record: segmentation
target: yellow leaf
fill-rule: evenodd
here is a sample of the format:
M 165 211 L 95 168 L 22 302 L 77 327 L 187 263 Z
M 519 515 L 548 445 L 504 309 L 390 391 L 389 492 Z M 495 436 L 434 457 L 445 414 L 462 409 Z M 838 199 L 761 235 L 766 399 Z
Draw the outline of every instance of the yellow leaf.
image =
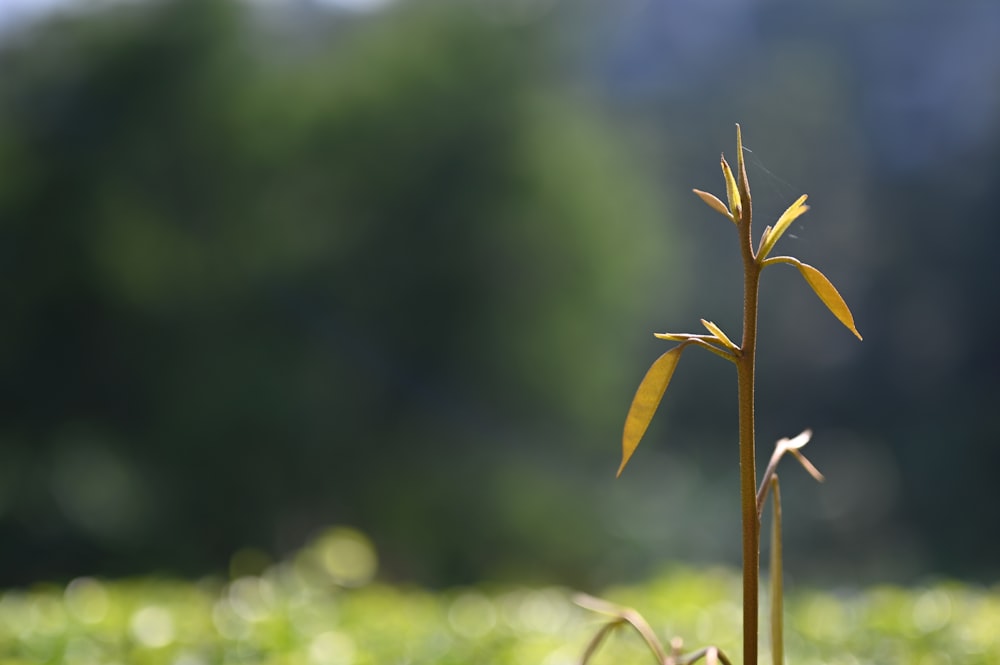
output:
M 701 320 L 702 325 L 725 346 L 733 350 L 738 350 L 739 347 L 734 343 L 728 337 L 717 325 L 712 322 L 702 319 Z
M 772 231 L 772 227 L 770 226 L 766 226 L 761 236 L 760 242 L 757 254 L 761 262 L 765 257 L 761 255 L 761 251 L 765 245 Z
M 731 168 L 723 156 L 721 159 L 721 164 L 727 188 L 727 196 L 729 204 L 729 209 L 735 220 L 740 218 L 742 210 L 739 190 Z
M 620 476 L 627 463 L 635 451 L 651 420 L 671 379 L 684 346 L 674 348 L 660 356 L 652 365 L 641 382 L 634 397 L 625 422 L 622 444 L 622 461 L 616 476 Z
M 668 341 L 682 342 L 697 337 L 697 336 L 691 334 L 657 333 L 653 333 L 656 338 Z
M 698 195 L 705 203 L 728 218 L 735 223 L 735 220 L 733 216 L 722 201 L 710 193 L 695 189 L 694 188 L 694 193 Z
M 796 219 L 808 210 L 809 206 L 803 205 L 808 195 L 803 195 L 790 206 L 786 210 L 779 218 L 773 228 L 762 241 L 760 249 L 758 252 L 758 260 L 761 261 L 765 259 L 778 240 L 791 224 Z
M 855 326 L 853 315 L 842 297 L 830 281 L 817 269 L 812 266 L 796 261 L 795 264 L 809 285 L 838 320 L 850 330 L 859 340 L 863 338 Z

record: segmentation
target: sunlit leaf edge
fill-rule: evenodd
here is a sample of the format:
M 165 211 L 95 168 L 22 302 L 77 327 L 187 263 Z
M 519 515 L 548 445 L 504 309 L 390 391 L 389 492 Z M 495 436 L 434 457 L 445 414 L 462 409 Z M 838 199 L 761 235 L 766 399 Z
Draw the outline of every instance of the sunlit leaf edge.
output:
M 616 475 L 620 476 L 628 462 L 636 450 L 654 415 L 676 368 L 680 355 L 685 347 L 680 345 L 661 355 L 650 367 L 638 387 L 627 415 L 623 431 L 621 464 Z
M 764 266 L 779 263 L 787 263 L 795 266 L 812 289 L 833 315 L 859 339 L 864 340 L 856 327 L 853 316 L 846 302 L 829 279 L 818 269 L 795 258 L 786 256 L 769 258 L 760 265 Z
M 701 320 L 702 325 L 717 339 L 726 347 L 732 350 L 737 350 L 739 347 L 724 333 L 720 327 L 713 322 L 702 319 Z
M 803 194 L 781 214 L 778 220 L 770 231 L 764 234 L 758 254 L 759 259 L 762 260 L 766 258 L 777 242 L 794 220 L 809 210 L 809 206 L 803 204 L 809 195 Z
M 729 208 L 734 218 L 739 218 L 742 210 L 739 189 L 730 166 L 723 155 L 721 158 L 721 165 L 726 183 Z
M 696 189 L 691 190 L 697 195 L 710 207 L 722 214 L 735 223 L 735 220 L 732 214 L 727 208 L 726 206 L 719 198 L 708 192 Z

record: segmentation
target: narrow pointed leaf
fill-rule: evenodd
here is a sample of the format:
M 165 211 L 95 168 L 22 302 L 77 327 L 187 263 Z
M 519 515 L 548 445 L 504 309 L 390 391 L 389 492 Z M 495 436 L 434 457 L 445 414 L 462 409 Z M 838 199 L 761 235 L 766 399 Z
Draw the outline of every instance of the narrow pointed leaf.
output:
M 670 341 L 696 345 L 721 357 L 731 362 L 735 362 L 736 355 L 734 352 L 736 349 L 717 346 L 716 342 L 721 344 L 721 340 L 714 335 L 694 334 L 654 333 L 654 337 L 665 340 Z
M 762 251 L 765 246 L 772 231 L 772 227 L 770 226 L 766 226 L 761 236 L 760 242 L 758 248 L 757 255 L 761 262 L 767 256 L 762 254 Z
M 701 324 L 725 346 L 733 350 L 737 350 L 739 347 L 733 342 L 728 337 L 717 325 L 710 321 L 701 319 Z
M 725 216 L 732 221 L 736 222 L 733 216 L 722 201 L 712 194 L 698 189 L 694 189 L 693 192 L 699 196 L 702 200 L 712 208 Z
M 729 204 L 729 209 L 735 220 L 741 217 L 741 203 L 739 190 L 731 168 L 723 156 L 721 159 L 721 164 L 727 188 L 727 196 Z
M 848 306 L 840 294 L 830 281 L 817 268 L 797 261 L 796 266 L 812 289 L 839 321 L 853 333 L 859 340 L 863 339 L 855 325 L 853 316 Z
M 736 123 L 737 137 L 737 163 L 738 191 L 741 196 L 741 202 L 747 211 L 749 217 L 752 208 L 751 204 L 749 184 L 746 171 L 743 153 L 743 145 L 740 124 Z
M 790 206 L 783 213 L 775 224 L 771 232 L 766 234 L 766 238 L 763 239 L 758 254 L 758 261 L 765 259 L 779 239 L 792 223 L 796 219 L 804 213 L 809 210 L 809 206 L 803 205 L 808 195 L 803 195 Z
M 698 338 L 699 335 L 684 333 L 653 333 L 656 338 L 668 341 L 682 342 Z
M 619 618 L 628 608 L 615 604 L 600 598 L 595 597 L 585 593 L 575 593 L 572 599 L 575 604 L 585 609 L 609 616 Z
M 790 448 L 788 452 L 792 454 L 800 463 L 803 467 L 816 481 L 821 483 L 825 481 L 825 477 L 798 449 Z
M 684 346 L 681 345 L 661 355 L 651 366 L 640 384 L 634 397 L 625 422 L 622 445 L 622 460 L 616 476 L 620 476 L 626 465 L 638 446 L 654 414 L 671 379 Z

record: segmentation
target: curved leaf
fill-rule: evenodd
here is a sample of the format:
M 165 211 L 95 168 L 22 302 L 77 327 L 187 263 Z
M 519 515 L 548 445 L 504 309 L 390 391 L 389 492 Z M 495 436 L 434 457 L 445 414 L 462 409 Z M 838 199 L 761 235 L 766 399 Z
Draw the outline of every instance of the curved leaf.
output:
M 830 281 L 816 268 L 805 263 L 795 262 L 796 266 L 810 286 L 835 317 L 853 333 L 859 340 L 863 339 L 855 325 L 853 316 L 845 301 Z
M 769 237 L 772 231 L 772 226 L 768 225 L 765 228 L 761 236 L 760 241 L 757 252 L 758 260 L 762 262 L 766 255 L 762 254 L 762 250 L 767 243 Z
M 735 223 L 735 220 L 733 216 L 722 201 L 712 194 L 698 189 L 694 189 L 693 192 L 697 195 L 707 204 L 712 208 L 722 214 Z
M 663 354 L 652 364 L 639 386 L 631 404 L 624 427 L 622 445 L 622 460 L 616 476 L 620 476 L 646 431 L 653 416 L 671 379 L 684 346 L 680 345 Z
M 765 259 L 778 240 L 796 218 L 809 210 L 809 206 L 803 205 L 808 195 L 802 195 L 790 206 L 785 210 L 769 233 L 766 232 L 762 240 L 760 248 L 758 252 L 758 261 Z
M 739 190 L 731 169 L 723 155 L 721 158 L 721 164 L 727 188 L 727 196 L 729 204 L 729 209 L 735 220 L 741 217 L 741 202 Z
M 725 348 L 715 345 L 722 342 L 716 335 L 692 334 L 654 333 L 654 336 L 659 339 L 696 345 L 709 351 L 731 362 L 735 362 L 737 347 L 734 346 Z
M 740 348 L 713 322 L 702 319 L 701 320 L 702 325 L 717 339 L 725 346 L 734 351 Z

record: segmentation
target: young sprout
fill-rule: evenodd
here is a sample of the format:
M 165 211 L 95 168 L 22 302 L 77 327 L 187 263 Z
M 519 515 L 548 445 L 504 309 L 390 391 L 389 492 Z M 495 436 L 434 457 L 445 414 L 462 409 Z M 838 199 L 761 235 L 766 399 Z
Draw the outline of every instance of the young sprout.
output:
M 752 222 L 752 200 L 744 162 L 741 129 L 737 123 L 737 166 L 735 174 L 723 154 L 721 164 L 726 187 L 727 204 L 711 193 L 693 190 L 708 206 L 731 221 L 736 229 L 743 263 L 744 287 L 742 336 L 739 345 L 715 323 L 701 319 L 707 334 L 677 333 L 655 333 L 656 338 L 678 343 L 654 362 L 639 385 L 625 420 L 619 477 L 632 458 L 672 378 L 682 353 L 688 347 L 702 348 L 733 363 L 736 367 L 739 428 L 740 488 L 743 564 L 743 652 L 745 665 L 756 665 L 758 657 L 758 595 L 760 530 L 763 507 L 770 492 L 774 499 L 775 517 L 772 530 L 772 652 L 775 664 L 781 664 L 783 657 L 781 613 L 782 595 L 780 531 L 781 527 L 780 500 L 776 465 L 786 453 L 793 455 L 815 479 L 822 480 L 822 476 L 799 451 L 812 437 L 809 429 L 795 438 L 779 440 L 758 490 L 755 457 L 755 358 L 760 274 L 765 267 L 780 264 L 793 265 L 831 313 L 860 340 L 852 313 L 837 289 L 818 269 L 790 256 L 769 256 L 777 243 L 793 222 L 809 209 L 804 194 L 791 204 L 773 225 L 766 227 L 754 250 Z M 667 654 L 647 629 L 648 625 L 635 611 L 586 597 L 579 604 L 614 617 L 588 647 L 584 664 L 615 626 L 629 624 L 644 638 L 659 663 L 687 663 L 703 657 L 709 662 L 729 662 L 725 655 L 712 647 L 682 657 L 678 652 Z

